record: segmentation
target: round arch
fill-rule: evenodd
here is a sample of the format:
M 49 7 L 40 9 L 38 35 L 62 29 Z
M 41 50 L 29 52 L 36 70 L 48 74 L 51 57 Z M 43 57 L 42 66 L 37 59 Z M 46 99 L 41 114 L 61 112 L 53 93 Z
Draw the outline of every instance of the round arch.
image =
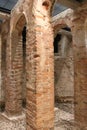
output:
M 71 29 L 71 33 L 72 32 L 71 23 L 70 21 L 66 20 L 66 17 L 62 19 L 59 19 L 59 23 L 58 21 L 57 25 L 53 25 L 54 31 L 54 38 L 56 36 L 58 31 L 63 28 L 68 27 Z
M 23 9 L 27 17 L 27 38 L 26 51 L 27 49 L 26 57 L 27 63 L 26 67 L 27 71 L 27 108 L 26 113 L 27 130 L 34 129 L 38 130 L 39 129 L 53 129 L 54 125 L 54 85 L 53 78 L 54 72 L 53 67 L 54 69 L 53 62 L 53 32 L 51 24 L 50 13 L 51 1 L 49 0 L 42 0 L 40 1 L 36 0 L 32 1 L 28 0 L 27 1 L 23 1 Z M 14 81 L 16 82 L 18 79 L 18 74 L 20 74 L 19 70 L 15 69 L 19 68 L 21 72 L 21 66 L 17 65 L 21 62 L 19 58 L 20 55 L 22 55 L 18 53 L 22 51 L 19 51 L 14 49 L 14 51 L 11 63 L 11 73 L 10 78 L 11 86 L 8 86 L 8 89 L 10 89 L 9 95 L 13 94 L 12 98 L 8 96 L 10 101 L 8 102 L 8 106 L 6 107 L 10 106 L 10 111 L 12 114 L 14 110 L 14 114 L 21 111 L 21 104 L 20 100 L 21 96 L 20 95 L 21 93 L 18 81 L 16 85 L 14 85 Z M 15 23 L 14 24 L 11 28 L 10 34 L 11 38 L 11 45 L 17 43 L 16 47 L 12 47 L 18 49 L 16 48 L 21 49 L 21 46 L 19 41 L 14 42 L 13 38 L 12 37 L 19 39 L 20 38 L 18 38 L 21 33 L 20 21 L 22 21 L 20 19 L 24 15 L 20 15 L 20 16 L 16 21 L 14 20 L 11 21 L 11 24 Z M 13 99 L 14 104 L 11 104 Z M 16 54 L 14 58 L 14 53 Z M 24 24 L 21 25 L 22 27 Z M 14 36 L 17 35 L 16 37 Z M 15 59 L 16 58 L 17 58 L 19 59 Z
M 18 21 L 14 19 L 14 20 L 13 22 L 13 18 L 11 22 L 13 26 L 11 27 L 10 34 L 11 39 L 10 40 L 10 49 L 11 51 L 10 56 L 11 61 L 9 72 L 10 70 L 11 75 L 9 77 L 10 82 L 9 86 L 10 92 L 9 92 L 11 96 L 10 97 L 7 101 L 6 104 L 6 111 L 11 114 L 13 115 L 16 114 L 18 115 L 22 113 L 22 105 L 23 93 L 22 95 L 23 89 L 22 85 L 23 81 L 22 83 L 23 77 L 23 65 L 24 65 L 23 61 L 25 61 L 26 62 L 23 57 L 23 38 L 22 34 L 24 26 L 26 26 L 27 22 L 26 21 L 25 15 L 23 14 L 21 14 L 18 20 Z
M 18 31 L 23 31 L 21 30 L 25 24 L 26 23 L 27 25 L 27 21 L 26 16 L 24 13 L 19 13 L 16 17 L 11 20 L 11 25 L 12 25 L 10 30 L 10 34 L 15 31 L 16 28 Z

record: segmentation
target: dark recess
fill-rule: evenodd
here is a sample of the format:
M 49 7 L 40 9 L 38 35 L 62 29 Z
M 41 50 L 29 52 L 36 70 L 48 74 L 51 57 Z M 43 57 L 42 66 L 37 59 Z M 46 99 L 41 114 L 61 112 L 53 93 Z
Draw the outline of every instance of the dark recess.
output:
M 59 49 L 58 51 L 59 47 L 58 49 L 58 43 L 61 39 L 61 34 L 57 34 L 57 35 L 54 39 L 54 53 L 58 53 Z

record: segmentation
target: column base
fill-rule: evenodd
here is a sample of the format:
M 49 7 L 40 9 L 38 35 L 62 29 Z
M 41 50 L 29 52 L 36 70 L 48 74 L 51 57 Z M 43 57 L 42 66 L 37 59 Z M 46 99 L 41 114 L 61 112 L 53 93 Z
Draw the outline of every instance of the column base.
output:
M 25 113 L 23 111 L 21 115 L 13 116 L 8 116 L 5 112 L 0 114 L 8 120 L 12 121 L 22 119 L 26 118 L 25 117 Z
M 0 113 L 0 129 L 3 130 L 17 130 L 21 129 L 22 130 L 26 130 L 26 117 L 25 113 L 21 113 L 23 114 L 19 116 L 9 117 L 5 114 L 7 113 Z

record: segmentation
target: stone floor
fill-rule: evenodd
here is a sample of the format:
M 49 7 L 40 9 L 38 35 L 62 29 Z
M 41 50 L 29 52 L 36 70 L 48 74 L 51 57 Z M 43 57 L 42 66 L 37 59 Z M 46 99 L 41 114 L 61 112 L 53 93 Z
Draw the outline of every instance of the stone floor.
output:
M 81 128 L 79 124 L 79 126 L 74 123 L 74 117 L 73 104 L 67 103 L 56 103 L 55 110 L 54 108 L 55 112 L 55 130 L 87 130 L 86 128 Z M 7 119 L 6 115 L 5 117 L 4 114 L 0 114 L 0 130 L 26 130 L 26 125 L 25 121 L 26 119 L 25 114 L 20 115 L 22 116 Z
M 26 118 L 24 112 L 22 115 L 17 117 L 11 118 L 8 119 L 4 114 L 1 114 L 0 117 L 0 130 L 26 130 L 26 121 L 25 123 Z
M 78 124 L 74 122 L 74 105 L 71 103 L 56 103 L 55 108 L 55 130 L 87 130 L 87 128 L 85 128 L 81 127 L 81 124 Z

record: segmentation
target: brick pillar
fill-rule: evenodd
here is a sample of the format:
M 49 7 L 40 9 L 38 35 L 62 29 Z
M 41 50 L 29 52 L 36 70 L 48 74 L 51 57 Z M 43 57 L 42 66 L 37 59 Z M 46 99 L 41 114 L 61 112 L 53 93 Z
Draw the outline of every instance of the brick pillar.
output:
M 21 86 L 22 81 L 22 77 L 23 63 L 23 56 L 22 52 L 23 54 L 22 45 L 22 39 L 20 36 L 19 38 L 17 33 L 18 32 L 14 33 L 12 40 L 11 38 L 12 43 L 11 41 L 11 47 L 9 43 L 7 51 L 8 52 L 7 59 L 7 78 L 6 85 L 7 83 L 6 88 L 6 108 L 5 108 L 7 115 L 18 115 L 22 113 L 22 84 Z M 12 47 L 12 44 L 16 44 L 14 45 L 13 46 L 15 47 Z M 13 48 L 13 52 L 12 50 Z
M 5 98 L 5 93 L 6 79 L 6 45 L 7 47 L 6 42 L 7 42 L 5 37 L 4 37 L 2 33 L 1 41 L 2 39 L 1 52 L 1 91 L 2 103 L 4 106 Z M 5 36 L 7 37 L 6 34 Z
M 1 92 L 1 33 L 0 35 L 0 108 L 1 106 L 2 95 Z M 1 107 L 0 110 L 1 112 Z
M 53 130 L 54 128 L 54 74 L 53 47 L 53 33 L 50 22 L 48 14 L 48 11 L 46 11 L 44 6 L 48 3 L 42 3 L 42 1 L 39 1 L 35 0 L 34 7 L 32 12 L 34 13 L 29 16 L 30 21 L 29 25 L 27 29 L 28 29 L 27 39 L 28 39 L 26 43 L 26 56 L 27 60 L 26 64 L 27 68 L 26 73 L 27 71 L 27 112 L 26 116 L 27 126 L 27 130 Z M 48 0 L 49 3 L 51 2 Z
M 75 119 L 77 122 L 81 122 L 81 124 L 86 124 L 87 126 L 87 46 L 86 39 L 87 35 L 85 38 L 85 32 L 84 23 L 85 22 L 81 23 L 77 21 L 78 22 L 74 23 L 74 25 L 72 29 L 73 33 L 73 48 L 74 54 L 73 52 L 74 56 L 74 63 L 75 79 L 75 89 L 74 87 L 75 93 Z

